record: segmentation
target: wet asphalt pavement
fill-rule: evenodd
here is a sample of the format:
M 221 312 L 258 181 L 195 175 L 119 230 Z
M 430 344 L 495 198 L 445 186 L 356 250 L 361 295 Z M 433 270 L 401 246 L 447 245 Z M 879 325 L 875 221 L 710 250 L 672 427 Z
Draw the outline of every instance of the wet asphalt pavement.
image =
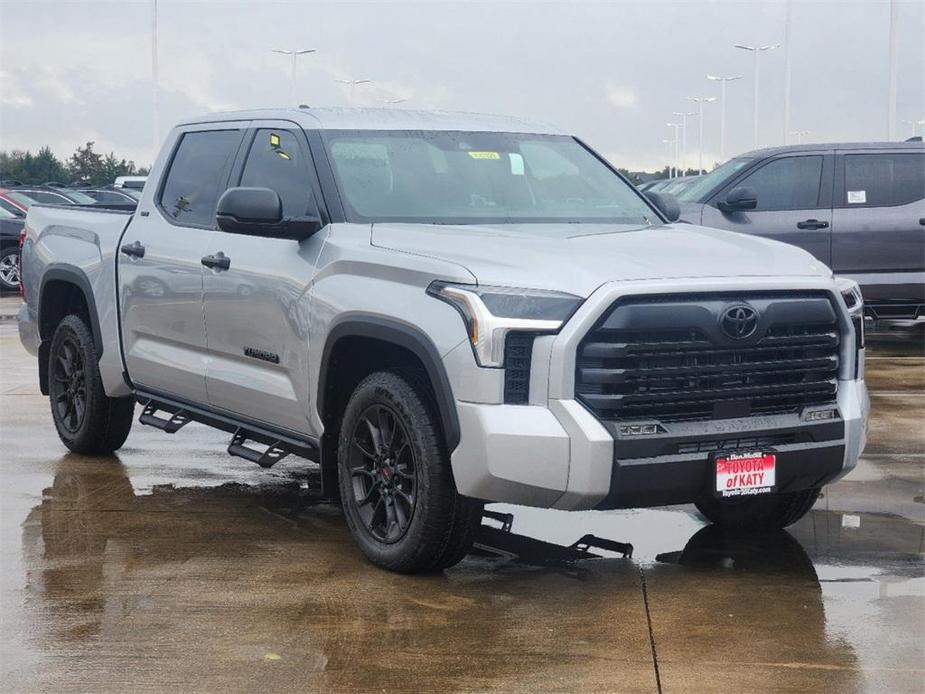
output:
M 34 361 L 19 345 L 14 322 L 0 324 L 0 686 L 3 691 L 418 691 L 909 692 L 925 690 L 925 365 L 921 340 L 872 340 L 867 369 L 873 404 L 870 442 L 859 468 L 827 490 L 812 512 L 786 534 L 730 540 L 704 525 L 692 507 L 579 514 L 495 506 L 515 514 L 513 533 L 567 546 L 586 533 L 633 543 L 635 555 L 561 563 L 549 544 L 526 545 L 525 560 L 474 555 L 444 574 L 421 577 L 393 575 L 369 566 L 353 546 L 338 508 L 312 501 L 313 468 L 292 458 L 269 471 L 226 455 L 227 435 L 193 424 L 172 437 L 138 424 L 116 459 L 66 455 L 54 432 L 46 401 L 38 392 Z

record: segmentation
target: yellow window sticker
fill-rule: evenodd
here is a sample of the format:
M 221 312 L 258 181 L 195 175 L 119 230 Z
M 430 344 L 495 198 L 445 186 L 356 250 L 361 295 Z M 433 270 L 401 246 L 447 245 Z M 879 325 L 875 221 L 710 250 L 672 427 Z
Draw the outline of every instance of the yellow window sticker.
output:
M 499 160 L 502 158 L 498 152 L 484 151 L 469 151 L 468 153 L 470 157 L 474 159 L 491 160 Z
M 275 133 L 270 133 L 270 146 L 274 148 L 280 147 L 281 143 L 281 140 L 279 135 Z

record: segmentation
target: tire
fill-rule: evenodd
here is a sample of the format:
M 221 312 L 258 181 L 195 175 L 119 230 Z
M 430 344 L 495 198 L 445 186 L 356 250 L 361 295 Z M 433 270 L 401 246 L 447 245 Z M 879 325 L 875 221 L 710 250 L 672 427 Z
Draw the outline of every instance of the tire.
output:
M 703 497 L 695 503 L 696 507 L 707 520 L 723 528 L 762 531 L 774 531 L 782 529 L 798 521 L 812 508 L 820 493 L 820 487 L 807 490 L 756 497 L 728 500 Z
M 98 356 L 91 332 L 84 321 L 76 315 L 68 315 L 56 327 L 49 350 L 48 373 L 49 397 L 53 420 L 59 436 L 65 446 L 73 452 L 85 454 L 110 454 L 122 446 L 132 426 L 135 401 L 131 398 L 109 398 L 104 391 L 98 366 Z
M 20 274 L 20 253 L 18 247 L 8 247 L 0 250 L 0 289 L 4 292 L 18 292 L 19 288 Z
M 458 495 L 436 415 L 436 408 L 426 388 L 407 376 L 392 372 L 377 372 L 364 379 L 353 392 L 347 405 L 338 439 L 338 477 L 343 509 L 352 536 L 368 559 L 377 566 L 401 573 L 419 573 L 442 570 L 459 562 L 468 553 L 481 522 L 483 502 Z

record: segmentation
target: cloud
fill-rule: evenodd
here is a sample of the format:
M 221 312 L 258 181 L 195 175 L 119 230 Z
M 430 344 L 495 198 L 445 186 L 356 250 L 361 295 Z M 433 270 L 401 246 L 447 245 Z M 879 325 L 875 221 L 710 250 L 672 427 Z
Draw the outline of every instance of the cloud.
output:
M 635 109 L 637 106 L 637 98 L 635 92 L 630 88 L 611 85 L 607 85 L 606 90 L 606 95 L 609 102 L 614 106 L 620 109 Z

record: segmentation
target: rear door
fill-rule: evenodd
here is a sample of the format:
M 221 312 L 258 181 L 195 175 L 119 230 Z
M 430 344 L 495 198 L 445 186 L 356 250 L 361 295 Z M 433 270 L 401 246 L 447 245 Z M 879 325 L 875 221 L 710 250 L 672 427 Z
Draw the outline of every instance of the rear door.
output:
M 702 221 L 704 226 L 752 234 L 792 244 L 806 250 L 827 265 L 831 262 L 831 196 L 833 176 L 833 159 L 830 152 L 801 152 L 771 158 L 753 168 L 725 187 L 704 206 Z M 753 187 L 757 194 L 757 206 L 754 210 L 722 211 L 718 205 L 731 190 L 741 186 Z
M 308 376 L 309 318 L 308 292 L 327 230 L 323 230 L 302 241 L 235 234 L 220 231 L 210 232 L 207 253 L 223 253 L 229 260 L 228 269 L 214 268 L 204 270 L 204 302 L 208 352 L 207 385 L 211 406 L 252 420 L 312 435 L 309 417 L 311 406 Z M 277 192 L 282 200 L 284 217 L 303 217 L 314 199 L 325 218 L 320 191 L 306 136 L 298 125 L 285 121 L 255 122 L 244 146 L 243 164 L 235 168 L 232 185 L 269 188 Z
M 159 189 L 145 195 L 122 240 L 118 256 L 118 266 L 124 353 L 129 376 L 138 387 L 198 404 L 206 404 L 206 347 L 202 301 L 203 258 L 214 230 L 214 211 L 219 196 L 224 190 L 247 124 L 213 124 L 207 128 L 193 128 L 178 134 Z
M 833 216 L 833 268 L 837 273 L 851 276 L 861 284 L 865 300 L 869 303 L 895 304 L 898 311 L 902 304 L 922 304 L 925 299 L 925 152 L 900 152 L 886 150 L 838 154 Z

